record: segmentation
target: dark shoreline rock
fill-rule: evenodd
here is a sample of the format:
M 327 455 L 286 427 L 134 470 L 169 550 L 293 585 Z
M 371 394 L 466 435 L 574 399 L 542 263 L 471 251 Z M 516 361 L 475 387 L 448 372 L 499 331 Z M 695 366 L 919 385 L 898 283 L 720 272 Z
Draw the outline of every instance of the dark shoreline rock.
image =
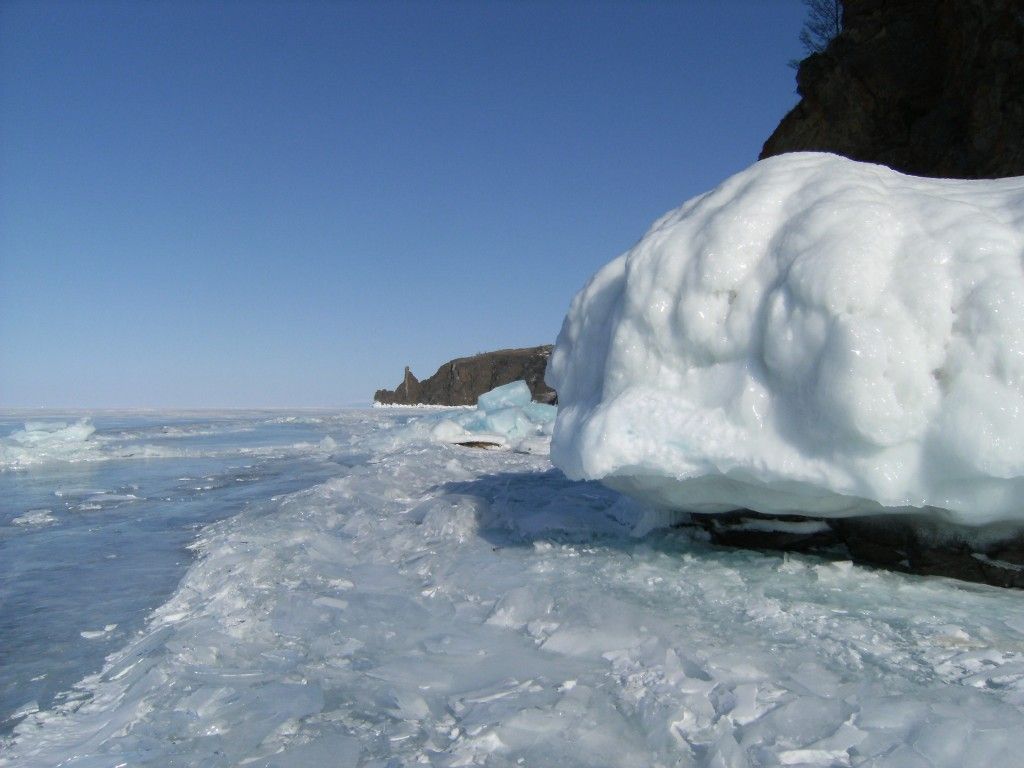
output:
M 1024 175 L 1024 8 L 1019 0 L 845 0 L 844 29 L 826 50 L 802 60 L 796 77 L 801 101 L 787 114 L 764 145 L 760 158 L 796 151 L 828 151 L 862 161 L 882 164 L 911 175 L 947 178 L 993 178 Z
M 380 389 L 374 395 L 374 401 L 381 404 L 423 405 L 474 405 L 478 397 L 496 387 L 520 380 L 526 381 L 534 400 L 545 403 L 555 403 L 556 393 L 544 383 L 544 374 L 553 345 L 543 345 L 538 347 L 499 350 L 452 360 L 444 364 L 429 378 L 420 382 L 406 366 L 403 381 L 393 390 Z
M 713 543 L 723 546 L 772 551 L 789 551 L 829 555 L 843 550 L 854 562 L 906 573 L 940 576 L 1001 587 L 1024 589 L 1024 532 L 1014 527 L 975 529 L 937 524 L 924 516 L 892 515 L 833 519 L 764 515 L 747 509 L 720 515 L 691 515 L 692 523 L 707 531 Z

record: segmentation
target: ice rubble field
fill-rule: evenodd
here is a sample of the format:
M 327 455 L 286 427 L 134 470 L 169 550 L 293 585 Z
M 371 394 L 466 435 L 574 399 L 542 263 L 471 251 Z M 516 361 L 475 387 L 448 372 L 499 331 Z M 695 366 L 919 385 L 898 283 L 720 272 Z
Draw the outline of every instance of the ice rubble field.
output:
M 385 411 L 345 413 L 323 423 L 309 460 L 333 456 L 334 477 L 300 491 L 270 498 L 200 532 L 194 561 L 172 597 L 59 707 L 29 715 L 0 748 L 0 766 L 369 766 L 430 765 L 553 766 L 1007 766 L 1019 764 L 1024 744 L 1024 607 L 1017 592 L 868 570 L 842 562 L 715 549 L 684 529 L 653 530 L 668 519 L 599 485 L 569 481 L 539 453 L 466 449 L 437 439 L 451 411 L 395 417 Z
M 550 405 L 533 402 L 530 390 L 525 381 L 517 381 L 499 387 L 479 396 L 476 408 L 466 409 L 456 415 L 441 418 L 432 428 L 430 434 L 432 440 L 455 444 L 466 442 L 488 443 L 498 448 L 509 448 L 522 452 L 548 453 L 551 436 L 556 416 L 556 408 Z
M 254 432 L 266 419 L 254 413 L 228 412 L 211 423 L 190 424 L 187 420 L 196 418 L 195 414 L 185 411 L 162 414 L 170 420 L 186 422 L 154 427 L 148 423 L 99 435 L 89 418 L 78 415 L 64 420 L 36 421 L 30 420 L 0 439 L 0 471 L 21 469 L 58 462 L 82 463 L 169 458 L 209 458 L 217 456 L 243 455 L 256 458 L 279 456 L 282 446 L 278 444 L 262 444 L 257 440 L 250 445 L 222 441 L 226 435 Z M 282 424 L 300 424 L 312 418 L 307 414 L 302 413 L 280 418 Z M 207 437 L 215 439 L 208 445 L 174 445 L 175 442 Z M 302 451 L 320 447 L 329 449 L 330 445 L 316 446 L 300 442 L 289 444 L 288 449 Z M 210 418 L 212 414 L 203 413 L 204 418 Z
M 184 549 L 203 525 L 234 515 L 246 505 L 304 488 L 336 474 L 339 465 L 328 460 L 332 448 L 322 425 L 332 414 L 212 413 L 98 414 L 93 421 L 74 413 L 49 413 L 45 421 L 35 412 L 0 413 L 0 737 L 21 719 L 13 714 L 48 708 L 58 696 L 87 674 L 99 669 L 105 656 L 123 645 L 142 625 L 147 613 L 171 596 L 191 559 Z
M 736 508 L 832 516 L 928 507 L 935 518 L 970 525 L 1024 521 L 1024 285 L 1024 178 L 978 181 L 920 179 L 826 154 L 803 153 L 763 160 L 660 219 L 634 248 L 600 270 L 573 301 L 552 356 L 547 380 L 559 393 L 560 408 L 552 446 L 552 459 L 572 478 L 598 479 L 655 502 L 693 511 L 713 512 Z

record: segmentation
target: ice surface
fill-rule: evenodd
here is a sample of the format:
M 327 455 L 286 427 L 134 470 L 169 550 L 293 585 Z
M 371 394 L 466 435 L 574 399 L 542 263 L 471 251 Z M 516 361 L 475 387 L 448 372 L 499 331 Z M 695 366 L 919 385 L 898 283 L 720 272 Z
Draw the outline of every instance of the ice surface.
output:
M 744 508 L 770 513 L 794 512 L 833 516 L 922 508 L 937 518 L 971 525 L 1024 520 L 1024 196 L 1024 178 L 981 181 L 920 179 L 830 155 L 805 153 L 765 159 L 660 219 L 635 247 L 600 270 L 571 303 L 549 365 L 548 382 L 558 390 L 560 406 L 551 451 L 554 462 L 574 478 L 598 479 L 658 504 L 702 513 Z
M 2 766 L 325 766 L 637 766 L 919 766 L 1016 765 L 1024 747 L 1024 609 L 1018 593 L 860 568 L 846 562 L 715 549 L 683 529 L 637 536 L 672 519 L 594 483 L 571 482 L 541 455 L 467 450 L 431 440 L 428 415 L 395 421 L 383 410 L 328 426 L 338 461 L 330 479 L 253 504 L 199 532 L 195 560 L 172 596 L 60 704 L 37 709 L 26 696 L 13 737 L 0 746 Z M 90 618 L 75 629 L 96 632 L 107 623 Z M 81 478 L 60 487 L 91 490 Z M 195 472 L 169 475 L 188 484 Z
M 117 425 L 98 430 L 89 416 L 74 421 L 36 419 L 23 422 L 23 428 L 12 428 L 6 423 L 11 420 L 0 417 L 0 472 L 64 464 L 118 461 L 129 459 L 212 458 L 245 455 L 255 458 L 277 458 L 287 455 L 316 453 L 331 450 L 330 437 L 318 437 L 316 442 L 293 441 L 289 444 L 263 444 L 264 428 L 273 425 L 300 431 L 312 426 L 330 426 L 333 417 L 308 413 L 298 416 L 281 417 L 260 411 L 227 413 L 203 412 L 198 416 L 192 414 L 162 413 L 157 421 L 171 419 L 179 423 L 169 424 L 133 423 L 134 416 L 102 415 L 103 419 Z M 123 428 L 129 422 L 133 428 Z
M 489 412 L 514 407 L 523 407 L 529 404 L 532 398 L 529 388 L 525 381 L 516 381 L 498 387 L 480 396 L 477 403 L 479 409 Z

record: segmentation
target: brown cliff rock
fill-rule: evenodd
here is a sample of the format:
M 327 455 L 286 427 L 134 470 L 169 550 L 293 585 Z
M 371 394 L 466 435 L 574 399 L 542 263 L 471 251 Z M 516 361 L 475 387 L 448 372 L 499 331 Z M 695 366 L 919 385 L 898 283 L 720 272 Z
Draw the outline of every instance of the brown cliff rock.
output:
M 957 178 L 990 178 L 1024 175 L 1024 0 L 845 0 L 844 29 L 824 52 L 811 55 L 800 64 L 797 80 L 801 101 L 790 111 L 764 145 L 760 158 L 796 151 L 828 151 L 862 161 L 879 163 L 912 175 Z
M 393 390 L 379 389 L 374 396 L 374 402 L 384 404 L 474 405 L 480 395 L 498 386 L 519 380 L 526 380 L 535 401 L 550 403 L 555 401 L 555 392 L 544 383 L 544 374 L 553 345 L 543 345 L 538 347 L 500 350 L 457 359 L 444 363 L 431 378 L 419 381 L 406 366 L 403 381 Z

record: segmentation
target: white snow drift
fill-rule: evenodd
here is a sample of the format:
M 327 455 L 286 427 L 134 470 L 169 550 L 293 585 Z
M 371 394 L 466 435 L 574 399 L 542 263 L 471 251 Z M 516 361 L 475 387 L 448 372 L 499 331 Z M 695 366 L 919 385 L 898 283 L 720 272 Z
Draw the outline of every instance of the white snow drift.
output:
M 760 162 L 660 219 L 634 248 L 605 266 L 573 300 L 549 366 L 548 381 L 558 390 L 560 402 L 551 457 L 571 478 L 600 479 L 655 503 L 684 510 L 711 512 L 737 508 L 834 516 L 925 508 L 940 517 L 968 525 L 1024 520 L 1024 178 L 982 181 L 922 179 L 824 154 L 790 154 Z

